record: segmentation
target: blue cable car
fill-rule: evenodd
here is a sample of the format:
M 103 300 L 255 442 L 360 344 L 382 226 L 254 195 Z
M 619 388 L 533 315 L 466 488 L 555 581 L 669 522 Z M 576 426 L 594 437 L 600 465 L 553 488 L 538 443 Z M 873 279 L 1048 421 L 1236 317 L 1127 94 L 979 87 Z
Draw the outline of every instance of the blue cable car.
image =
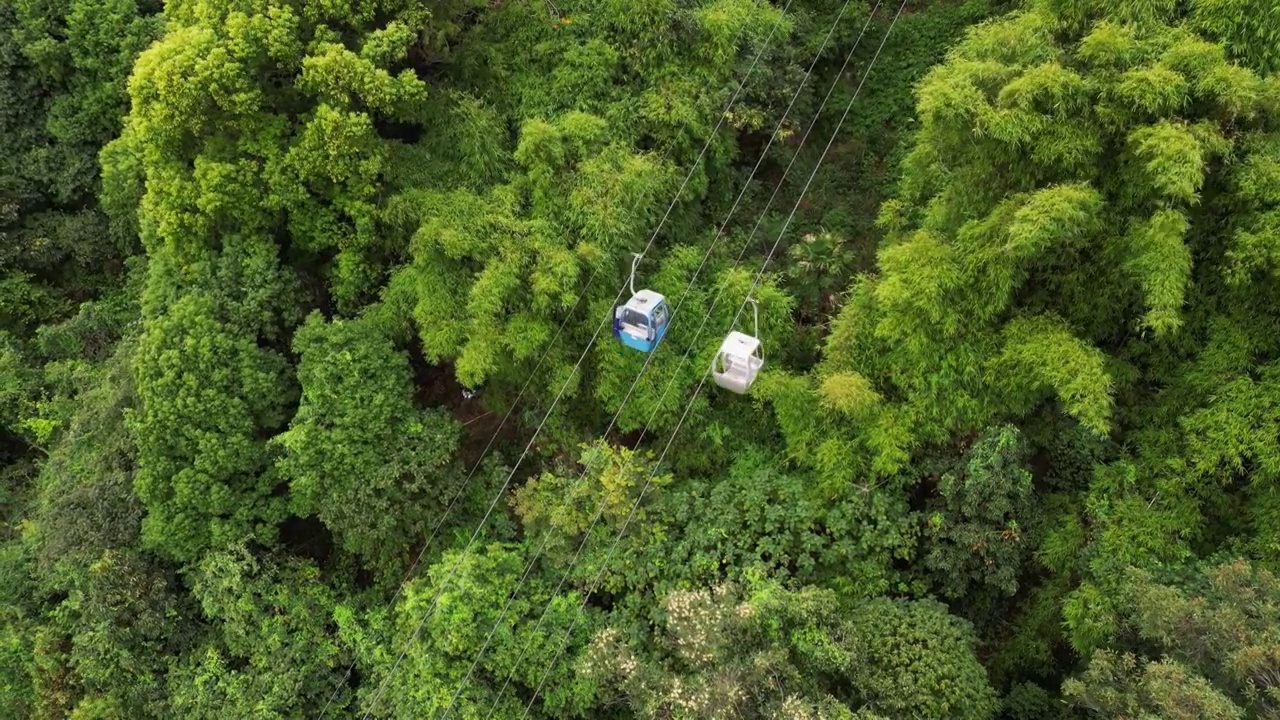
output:
M 663 295 L 647 288 L 635 293 L 626 304 L 615 308 L 613 328 L 614 335 L 627 347 L 645 352 L 651 352 L 661 341 L 665 335 L 670 314 L 668 306 Z
M 662 294 L 649 289 L 635 290 L 634 283 L 636 267 L 642 256 L 636 253 L 633 260 L 631 272 L 631 285 L 632 297 L 623 305 L 615 308 L 613 327 L 613 334 L 627 347 L 644 352 L 652 352 L 665 336 L 671 313 L 665 299 Z

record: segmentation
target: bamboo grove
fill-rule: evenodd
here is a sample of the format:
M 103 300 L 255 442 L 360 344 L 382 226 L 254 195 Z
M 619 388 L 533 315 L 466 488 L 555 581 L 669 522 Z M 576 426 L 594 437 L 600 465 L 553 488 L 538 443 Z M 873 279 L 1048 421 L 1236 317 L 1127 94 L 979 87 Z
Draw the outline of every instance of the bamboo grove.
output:
M 847 718 L 1273 718 L 1280 714 L 1280 19 L 1269 0 L 932 0 L 903 3 L 832 0 L 15 0 L 0 5 L 0 710 L 4 718 Z M 634 272 L 678 308 L 658 348 L 639 354 L 600 330 Z M 700 388 L 719 343 L 735 321 L 761 339 L 765 368 L 745 395 Z

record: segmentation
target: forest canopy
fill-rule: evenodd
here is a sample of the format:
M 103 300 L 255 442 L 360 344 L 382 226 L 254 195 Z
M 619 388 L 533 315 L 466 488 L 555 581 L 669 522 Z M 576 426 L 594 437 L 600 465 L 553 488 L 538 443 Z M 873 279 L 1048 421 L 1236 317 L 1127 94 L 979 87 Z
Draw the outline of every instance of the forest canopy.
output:
M 1280 708 L 1280 27 L 1270 0 L 835 0 L 369 0 L 20 0 L 0 5 L 0 716 L 18 718 L 906 718 L 1275 717 Z

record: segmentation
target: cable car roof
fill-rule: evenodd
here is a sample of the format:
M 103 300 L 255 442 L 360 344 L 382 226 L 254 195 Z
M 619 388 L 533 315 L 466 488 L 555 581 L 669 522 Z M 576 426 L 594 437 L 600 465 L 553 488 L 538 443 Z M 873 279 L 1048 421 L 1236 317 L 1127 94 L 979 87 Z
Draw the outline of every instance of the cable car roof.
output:
M 725 337 L 719 349 L 719 353 L 733 356 L 744 357 L 750 356 L 760 345 L 760 339 L 737 331 L 732 331 Z
M 642 289 L 635 293 L 628 301 L 625 306 L 628 309 L 647 315 L 651 313 L 658 303 L 665 299 L 661 294 L 649 289 Z

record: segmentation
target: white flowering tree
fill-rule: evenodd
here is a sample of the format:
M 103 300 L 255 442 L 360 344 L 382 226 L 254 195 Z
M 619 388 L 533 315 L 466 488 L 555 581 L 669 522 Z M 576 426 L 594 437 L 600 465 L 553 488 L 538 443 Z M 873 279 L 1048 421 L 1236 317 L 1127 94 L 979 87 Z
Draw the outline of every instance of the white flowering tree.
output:
M 643 718 L 678 717 L 714 719 L 785 718 L 790 720 L 867 719 L 889 716 L 941 716 L 963 718 L 991 718 L 995 712 L 995 697 L 973 653 L 971 631 L 936 602 L 872 601 L 851 610 L 842 608 L 834 592 L 813 588 L 791 591 L 771 582 L 746 591 L 733 585 L 671 593 L 662 601 L 663 627 L 657 638 L 630 638 L 617 626 L 598 631 L 581 660 L 581 671 Z M 910 663 L 895 662 L 899 655 L 914 658 Z

